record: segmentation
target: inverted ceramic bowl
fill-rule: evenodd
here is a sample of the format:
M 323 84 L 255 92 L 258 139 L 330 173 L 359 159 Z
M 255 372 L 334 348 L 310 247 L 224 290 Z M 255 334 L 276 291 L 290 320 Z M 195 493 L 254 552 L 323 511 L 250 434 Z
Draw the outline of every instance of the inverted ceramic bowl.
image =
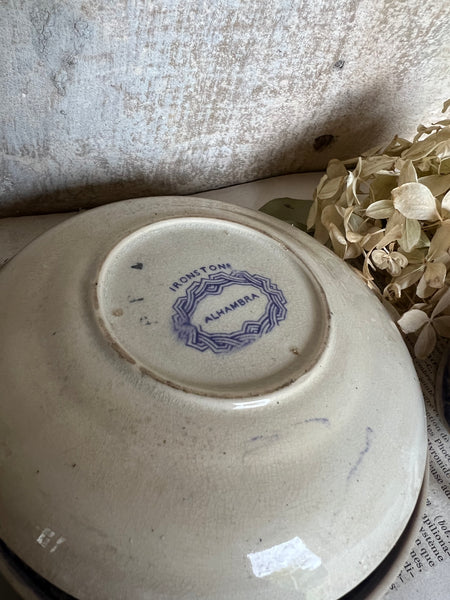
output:
M 53 586 L 80 600 L 336 600 L 367 580 L 404 538 L 420 496 L 426 461 L 426 431 L 422 396 L 410 357 L 396 328 L 380 303 L 346 265 L 307 235 L 261 213 L 202 199 L 168 197 L 132 200 L 101 207 L 70 219 L 33 241 L 0 272 L 0 378 L 2 389 L 0 416 L 0 539 L 12 553 Z

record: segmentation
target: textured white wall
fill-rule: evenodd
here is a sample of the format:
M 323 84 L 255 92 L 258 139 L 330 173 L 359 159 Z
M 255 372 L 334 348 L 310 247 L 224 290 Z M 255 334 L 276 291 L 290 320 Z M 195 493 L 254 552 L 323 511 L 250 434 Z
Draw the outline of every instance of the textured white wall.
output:
M 72 209 L 140 195 L 193 192 L 288 172 L 321 169 L 332 156 L 349 157 L 398 133 L 411 137 L 418 123 L 438 118 L 442 103 L 450 93 L 450 3 L 427 0 L 275 0 L 268 2 L 249 0 L 71 0 L 0 0 L 1 135 L 3 151 L 0 164 L 0 215 Z M 333 136 L 330 146 L 315 149 L 314 140 L 320 136 Z

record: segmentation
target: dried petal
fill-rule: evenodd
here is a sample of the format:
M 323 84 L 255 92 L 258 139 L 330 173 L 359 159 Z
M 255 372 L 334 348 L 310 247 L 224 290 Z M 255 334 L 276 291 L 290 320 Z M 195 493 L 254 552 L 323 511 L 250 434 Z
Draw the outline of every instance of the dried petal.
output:
M 401 290 L 400 286 L 396 283 L 389 283 L 384 289 L 383 293 L 383 297 L 391 301 L 395 301 L 401 297 Z
M 377 219 L 387 219 L 392 216 L 394 212 L 394 208 L 393 203 L 391 199 L 386 199 L 373 202 L 368 206 L 365 212 L 366 216 L 370 218 Z
M 382 269 L 382 270 L 387 268 L 388 264 L 388 260 L 389 256 L 387 252 L 381 249 L 374 249 L 371 254 L 371 258 L 373 262 L 378 268 Z
M 430 287 L 438 289 L 442 288 L 444 284 L 446 275 L 446 266 L 441 262 L 428 262 L 425 270 L 424 277 L 426 284 Z
M 395 209 L 392 218 L 391 216 L 386 224 L 386 234 L 390 233 L 392 229 L 396 228 L 398 225 L 402 229 L 403 229 L 406 221 L 406 217 L 396 210 Z
M 450 338 L 450 316 L 441 316 L 433 319 L 433 325 L 438 335 L 445 337 Z
M 363 235 L 357 232 L 354 232 L 350 230 L 346 232 L 346 237 L 349 242 L 352 243 L 360 244 L 363 239 Z
M 405 228 L 399 242 L 400 247 L 407 253 L 411 251 L 418 246 L 420 240 L 421 232 L 421 227 L 419 221 L 412 219 L 406 218 Z
M 384 153 L 393 156 L 397 156 L 412 146 L 411 142 L 396 135 L 393 139 L 384 150 Z
M 343 223 L 343 218 L 339 213 L 336 206 L 333 203 L 327 206 L 322 210 L 321 219 L 322 223 L 328 231 L 330 229 L 330 225 L 333 224 L 339 228 Z
M 425 139 L 412 144 L 410 148 L 401 153 L 402 158 L 408 158 L 412 160 L 418 160 L 427 156 L 434 151 L 437 153 L 437 147 L 446 141 L 450 135 L 450 130 L 444 128 L 430 135 Z
M 423 134 L 429 134 L 434 132 L 440 129 L 438 125 L 436 124 L 427 127 L 421 124 L 417 127 L 417 133 L 413 140 L 413 142 L 417 142 Z
M 360 175 L 361 179 L 367 179 L 372 175 L 380 171 L 385 170 L 389 171 L 393 169 L 395 161 L 395 158 L 385 155 L 380 156 L 375 156 L 367 157 L 362 164 Z
M 318 214 L 318 200 L 316 196 L 308 214 L 307 221 L 307 229 L 310 230 L 313 228 L 316 222 Z
M 436 156 L 443 160 L 450 156 L 450 140 L 446 140 L 436 145 L 434 152 Z
M 430 240 L 427 235 L 425 231 L 422 230 L 418 246 L 417 247 L 422 249 L 429 248 L 430 244 Z
M 337 226 L 333 223 L 330 224 L 329 234 L 332 244 L 334 252 L 341 258 L 344 258 L 345 253 L 347 246 L 347 242 L 344 236 Z
M 342 161 L 335 159 L 331 159 L 327 165 L 326 174 L 329 180 L 339 177 L 346 177 L 348 173 L 346 168 Z
M 417 331 L 427 323 L 429 322 L 429 318 L 427 314 L 421 310 L 415 309 L 410 309 L 399 319 L 397 323 L 404 333 L 409 334 Z
M 417 265 L 418 264 L 424 264 L 426 259 L 426 249 L 424 248 L 417 248 L 410 252 L 405 254 L 408 260 L 408 263 Z
M 400 225 L 396 225 L 389 230 L 389 233 L 387 230 L 384 236 L 379 240 L 377 244 L 377 248 L 382 248 L 388 245 L 392 242 L 400 239 L 403 234 L 402 228 Z
M 450 305 L 450 288 L 447 288 L 445 292 L 441 295 L 431 315 L 433 319 L 436 315 L 437 315 L 445 311 Z M 437 295 L 442 293 L 442 291 L 441 291 L 436 294 L 437 297 Z
M 391 261 L 390 261 L 386 269 L 388 273 L 394 277 L 399 276 L 402 270 L 401 266 L 396 262 L 393 260 Z
M 344 260 L 346 260 L 356 258 L 362 254 L 362 249 L 360 245 L 355 243 L 349 243 L 346 248 L 344 254 Z
M 415 169 L 411 160 L 406 160 L 400 170 L 398 181 L 398 186 L 402 185 L 406 183 L 417 183 L 417 174 Z
M 405 255 L 404 256 L 401 252 L 395 251 L 394 251 L 390 253 L 390 258 L 401 268 L 405 268 L 408 264 L 408 260 Z
M 441 205 L 441 212 L 443 217 L 446 218 L 450 218 L 450 191 L 448 192 L 447 192 L 442 200 Z
M 314 238 L 323 244 L 326 244 L 329 239 L 329 234 L 328 230 L 324 227 L 320 219 L 318 219 L 315 224 L 314 233 Z
M 436 231 L 431 241 L 427 257 L 429 261 L 430 260 L 436 260 L 441 258 L 448 254 L 450 249 L 450 219 L 449 219 L 442 222 Z
M 427 324 L 422 330 L 419 335 L 414 348 L 415 354 L 419 359 L 425 358 L 431 353 L 435 346 L 436 342 L 436 333 L 434 329 L 431 324 Z
M 401 153 L 402 158 L 407 158 L 413 160 L 418 160 L 425 157 L 432 152 L 435 147 L 437 143 L 435 136 L 437 134 L 432 134 L 424 140 L 415 142 L 407 149 Z
M 358 215 L 355 211 L 354 207 L 348 207 L 344 213 L 344 227 L 347 234 L 351 231 L 354 232 L 360 232 L 360 230 L 364 224 L 364 219 Z
M 378 174 L 372 182 L 370 188 L 370 194 L 371 202 L 375 202 L 379 200 L 383 200 L 389 198 L 392 190 L 396 188 L 398 185 L 397 175 L 393 174 Z
M 433 195 L 427 187 L 419 183 L 406 183 L 396 188 L 391 192 L 393 200 L 394 206 L 398 211 L 406 217 L 412 219 L 433 221 L 439 219 L 439 215 L 436 206 L 436 201 Z
M 359 201 L 358 197 L 356 193 L 356 186 L 358 179 L 357 180 L 356 170 L 361 163 L 361 159 L 359 159 L 357 167 L 354 172 L 349 172 L 346 183 L 346 189 L 345 194 L 346 202 L 347 206 L 351 206 L 355 204 L 358 205 Z
M 450 188 L 450 175 L 439 175 L 435 174 L 437 175 L 432 175 L 419 178 L 419 183 L 425 185 L 431 192 L 433 196 L 439 196 L 447 192 Z
M 428 298 L 434 294 L 435 288 L 430 287 L 427 282 L 424 275 L 423 274 L 417 285 L 416 291 L 416 295 L 420 298 L 424 299 Z
M 360 243 L 363 249 L 370 252 L 376 247 L 378 243 L 382 238 L 384 234 L 384 230 L 378 230 L 374 232 L 366 234 L 363 238 Z
M 403 271 L 400 276 L 396 278 L 394 282 L 398 284 L 401 289 L 405 289 L 409 287 L 421 279 L 423 273 L 425 269 L 425 265 L 408 265 Z
M 332 179 L 328 179 L 321 187 L 320 191 L 318 191 L 317 196 L 319 199 L 326 200 L 333 199 L 341 193 L 344 184 L 345 178 L 343 177 Z
M 442 113 L 445 113 L 448 109 L 450 106 L 450 99 L 448 99 L 444 102 L 443 106 Z

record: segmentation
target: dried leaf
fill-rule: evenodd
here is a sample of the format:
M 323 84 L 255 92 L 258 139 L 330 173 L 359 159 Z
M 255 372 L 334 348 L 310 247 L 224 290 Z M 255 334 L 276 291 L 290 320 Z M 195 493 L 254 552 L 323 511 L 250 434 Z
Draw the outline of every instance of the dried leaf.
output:
M 421 310 L 416 309 L 412 309 L 403 314 L 403 315 L 398 321 L 397 323 L 404 333 L 409 334 L 417 331 L 427 323 L 429 322 L 429 316 Z
M 407 218 L 414 219 L 432 221 L 439 219 L 439 214 L 437 211 L 435 198 L 427 187 L 419 183 L 406 183 L 396 188 L 391 192 L 393 200 L 394 206 L 397 210 Z
M 421 359 L 425 358 L 431 353 L 435 346 L 436 342 L 436 333 L 434 329 L 431 324 L 427 324 L 422 330 L 419 335 L 414 348 L 416 356 Z

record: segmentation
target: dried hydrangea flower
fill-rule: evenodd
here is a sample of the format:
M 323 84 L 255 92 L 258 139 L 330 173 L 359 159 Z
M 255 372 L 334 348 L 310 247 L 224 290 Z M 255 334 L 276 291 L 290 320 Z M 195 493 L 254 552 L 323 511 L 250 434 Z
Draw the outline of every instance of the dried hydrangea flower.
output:
M 396 136 L 388 145 L 371 149 L 359 157 L 343 161 L 334 159 L 329 162 L 326 172 L 316 189 L 307 222 L 308 230 L 314 230 L 315 238 L 332 248 L 338 256 L 351 262 L 368 286 L 389 302 L 401 317 L 398 322 L 403 332 L 417 335 L 416 355 L 422 357 L 432 351 L 438 336 L 450 337 L 450 186 L 450 118 L 428 126 L 420 125 L 412 142 Z M 450 108 L 449 99 L 444 105 L 443 112 Z

